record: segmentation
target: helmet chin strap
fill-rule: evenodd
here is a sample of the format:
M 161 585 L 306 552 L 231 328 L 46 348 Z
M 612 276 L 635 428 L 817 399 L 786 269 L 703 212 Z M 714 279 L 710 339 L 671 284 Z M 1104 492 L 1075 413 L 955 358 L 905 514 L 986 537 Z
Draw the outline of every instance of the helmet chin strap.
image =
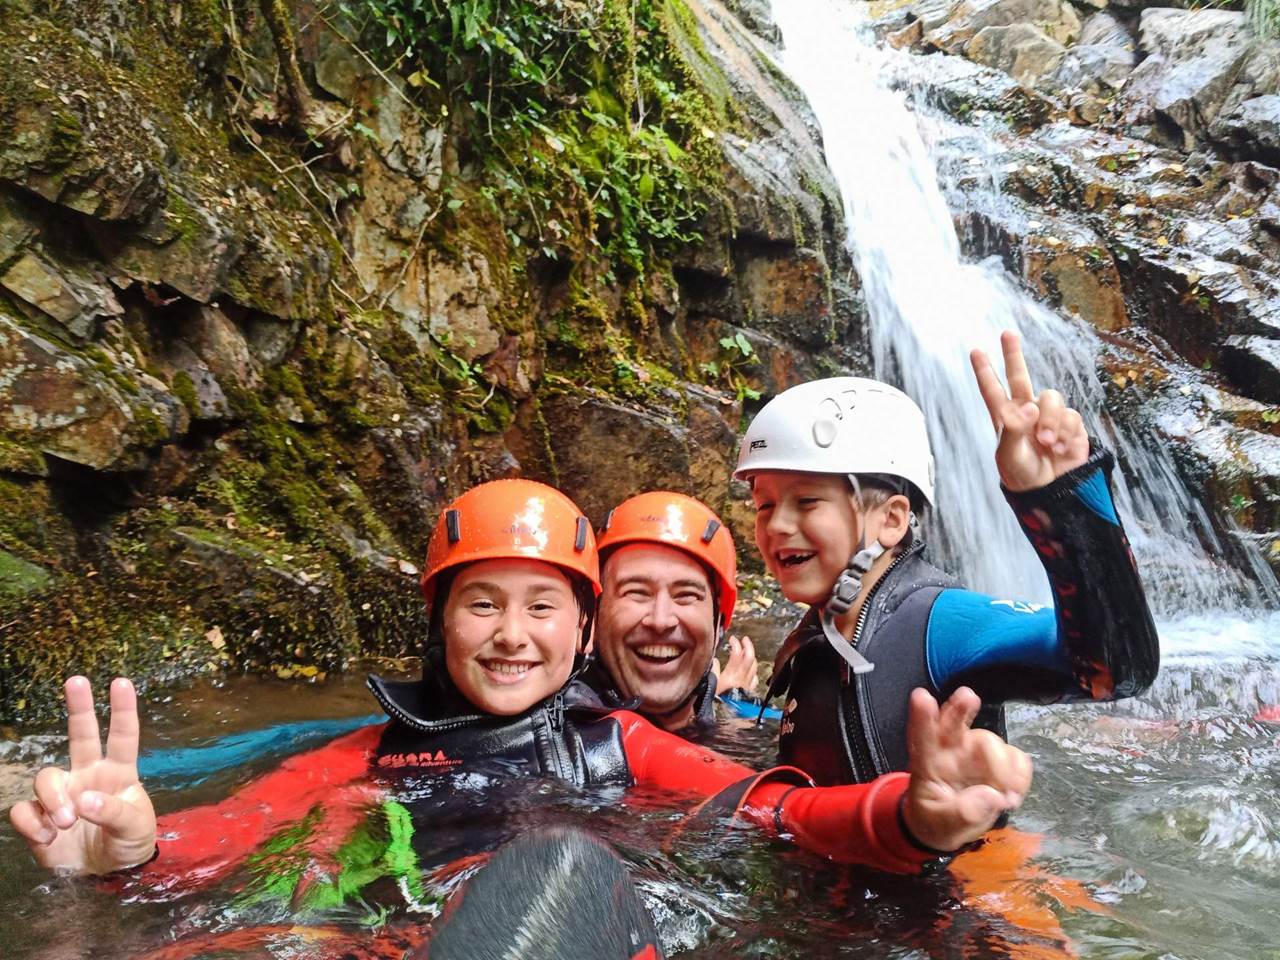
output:
M 847 614 L 861 591 L 862 579 L 886 549 L 876 540 L 869 546 L 860 548 L 838 579 L 831 595 L 820 614 L 820 621 L 826 639 L 857 674 L 871 672 L 875 666 L 861 655 L 844 636 L 836 624 L 836 617 Z
M 847 663 L 855 674 L 867 673 L 874 669 L 874 665 L 859 653 L 837 627 L 836 618 L 849 612 L 861 592 L 862 580 L 885 550 L 878 540 L 865 545 L 865 531 L 859 541 L 859 548 L 837 580 L 831 594 L 820 615 L 820 621 L 826 639 Z M 851 474 L 849 479 L 854 489 L 854 495 L 860 499 L 860 485 L 856 476 Z

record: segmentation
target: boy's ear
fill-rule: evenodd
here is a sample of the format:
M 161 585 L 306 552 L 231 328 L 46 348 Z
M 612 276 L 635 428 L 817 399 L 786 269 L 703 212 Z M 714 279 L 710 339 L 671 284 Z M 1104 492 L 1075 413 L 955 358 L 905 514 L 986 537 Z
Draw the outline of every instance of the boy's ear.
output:
M 888 551 L 897 546 L 905 536 L 909 528 L 911 509 L 910 500 L 905 495 L 892 495 L 880 508 L 883 512 L 884 519 L 877 539 Z

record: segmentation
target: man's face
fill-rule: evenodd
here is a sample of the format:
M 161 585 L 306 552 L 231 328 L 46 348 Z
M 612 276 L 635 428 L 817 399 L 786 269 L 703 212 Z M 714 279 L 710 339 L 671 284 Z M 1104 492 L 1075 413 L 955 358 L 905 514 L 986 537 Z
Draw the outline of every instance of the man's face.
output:
M 716 636 L 712 587 L 703 566 L 683 551 L 655 544 L 627 544 L 613 551 L 604 564 L 596 642 L 599 655 L 623 695 L 641 699 L 643 713 L 659 715 L 672 713 L 687 700 L 710 666 Z M 686 717 L 671 716 L 669 726 L 679 726 Z

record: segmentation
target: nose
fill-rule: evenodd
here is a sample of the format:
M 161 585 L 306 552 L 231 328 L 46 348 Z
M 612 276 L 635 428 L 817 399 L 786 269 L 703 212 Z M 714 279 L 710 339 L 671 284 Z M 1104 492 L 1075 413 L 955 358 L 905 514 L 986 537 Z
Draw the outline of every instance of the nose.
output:
M 782 537 L 789 536 L 796 531 L 795 514 L 786 504 L 778 503 L 770 512 L 765 529 L 767 534 L 772 537 Z
M 673 599 L 666 590 L 657 590 L 644 618 L 644 624 L 652 630 L 664 632 L 674 629 L 678 625 L 678 620 L 675 614 L 675 605 Z
M 529 640 L 521 608 L 513 604 L 508 606 L 499 619 L 496 628 L 492 641 L 495 647 L 508 651 L 517 651 L 528 644 Z

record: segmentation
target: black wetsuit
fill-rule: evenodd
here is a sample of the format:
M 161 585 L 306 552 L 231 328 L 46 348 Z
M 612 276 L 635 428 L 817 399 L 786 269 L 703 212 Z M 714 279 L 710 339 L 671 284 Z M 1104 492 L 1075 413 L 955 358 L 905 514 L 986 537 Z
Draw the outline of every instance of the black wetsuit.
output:
M 907 769 L 906 728 L 909 691 L 921 685 L 942 699 L 963 684 L 972 687 L 985 702 L 978 724 L 1004 734 L 1002 704 L 1011 700 L 1041 702 L 1117 699 L 1141 693 L 1154 680 L 1158 667 L 1158 639 L 1129 545 L 1112 503 L 1109 476 L 1114 460 L 1105 450 L 1095 450 L 1086 463 L 1041 489 L 1005 495 L 1048 573 L 1054 599 L 1053 611 L 1029 603 L 996 599 L 959 588 L 954 578 L 926 562 L 924 544 L 918 541 L 896 559 L 868 594 L 852 643 L 876 668 L 855 676 L 824 637 L 815 609 L 808 612 L 780 650 L 770 696 L 787 693 L 780 735 L 780 762 L 804 768 L 820 784 L 867 782 L 886 772 Z
M 646 713 L 642 708 L 638 699 L 625 697 L 618 689 L 616 683 L 599 657 L 592 657 L 582 675 L 582 680 L 591 687 L 606 706 L 615 709 L 627 709 L 639 712 L 648 719 L 657 722 L 652 714 Z M 706 729 L 714 726 L 717 718 L 715 710 L 717 678 L 710 665 L 705 674 L 695 687 L 691 694 L 693 713 L 688 726 L 692 728 Z
M 581 787 L 604 784 L 629 785 L 632 781 L 618 723 L 601 721 L 610 711 L 587 685 L 575 679 L 555 694 L 516 716 L 506 717 L 478 713 L 449 683 L 420 681 L 389 681 L 370 676 L 369 687 L 392 721 L 387 725 L 379 743 L 377 765 L 382 771 L 409 767 L 426 772 L 446 772 L 479 759 L 504 768 L 508 774 L 549 777 Z

